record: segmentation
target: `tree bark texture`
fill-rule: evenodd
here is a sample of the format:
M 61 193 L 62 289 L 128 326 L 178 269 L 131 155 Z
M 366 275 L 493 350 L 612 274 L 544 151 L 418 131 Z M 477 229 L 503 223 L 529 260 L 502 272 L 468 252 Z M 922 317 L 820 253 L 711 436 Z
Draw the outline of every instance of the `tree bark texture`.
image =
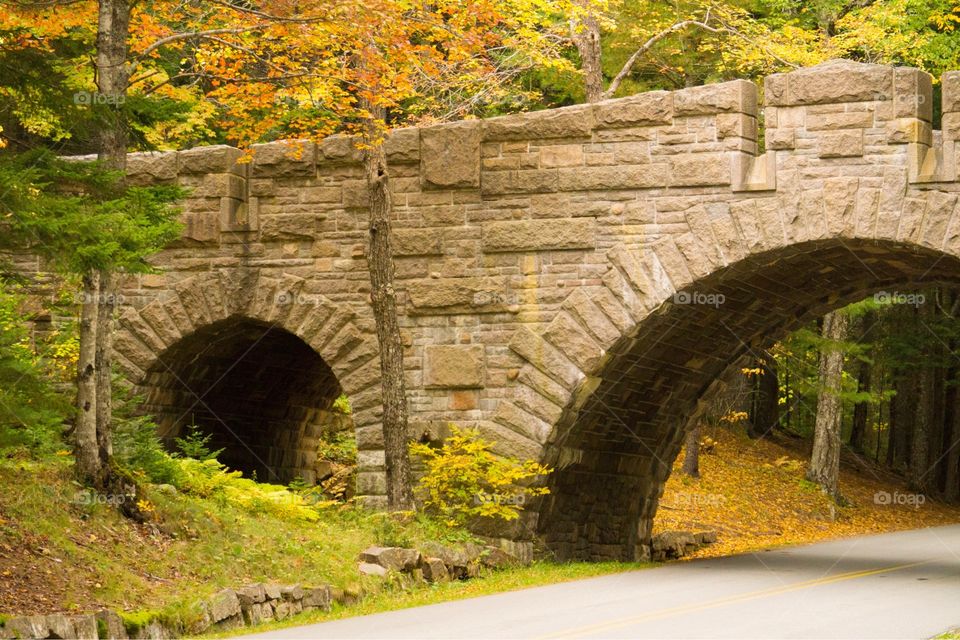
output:
M 835 500 L 839 500 L 839 468 L 840 462 L 842 405 L 840 395 L 844 356 L 842 350 L 835 345 L 827 344 L 821 352 L 819 362 L 819 391 L 813 449 L 807 479 L 817 484 Z M 833 312 L 824 316 L 822 334 L 825 339 L 834 343 L 840 342 L 847 338 L 849 318 L 840 312 Z

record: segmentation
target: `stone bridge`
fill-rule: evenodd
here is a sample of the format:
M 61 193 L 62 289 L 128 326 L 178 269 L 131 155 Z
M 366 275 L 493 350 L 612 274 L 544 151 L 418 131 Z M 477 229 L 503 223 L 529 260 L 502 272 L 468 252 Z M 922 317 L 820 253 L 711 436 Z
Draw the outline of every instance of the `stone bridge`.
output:
M 934 131 L 932 78 L 916 69 L 834 62 L 765 79 L 762 112 L 754 83 L 737 81 L 540 112 L 394 131 L 387 142 L 395 207 L 395 249 L 413 437 L 439 437 L 452 424 L 477 428 L 504 453 L 541 460 L 557 469 L 549 477 L 550 495 L 528 510 L 526 521 L 563 558 L 632 559 L 642 552 L 661 490 L 691 419 L 698 415 L 727 365 L 820 314 L 874 293 L 942 283 L 960 285 L 960 220 L 957 160 L 960 137 L 960 71 L 942 78 L 942 131 Z M 379 504 L 385 489 L 378 383 L 379 369 L 366 266 L 366 192 L 359 155 L 348 138 L 332 137 L 319 142 L 281 142 L 255 146 L 249 156 L 226 146 L 130 157 L 131 179 L 143 183 L 170 182 L 193 188 L 184 205 L 185 235 L 156 259 L 164 272 L 128 281 L 116 349 L 122 370 L 141 387 L 167 436 L 193 421 L 221 434 L 228 464 L 267 479 L 312 478 L 318 433 L 336 421 L 330 405 L 342 391 L 349 395 L 360 453 L 359 493 Z

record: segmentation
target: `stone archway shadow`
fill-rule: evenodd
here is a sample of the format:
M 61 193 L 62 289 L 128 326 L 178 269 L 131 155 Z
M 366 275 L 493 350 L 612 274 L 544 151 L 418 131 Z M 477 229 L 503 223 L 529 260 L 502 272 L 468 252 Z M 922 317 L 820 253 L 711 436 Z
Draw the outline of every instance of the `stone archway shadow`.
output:
M 115 361 L 127 380 L 145 394 L 144 410 L 156 416 L 162 437 L 174 437 L 186 424 L 195 423 L 214 435 L 213 446 L 227 446 L 223 459 L 227 465 L 271 482 L 288 482 L 298 475 L 309 481 L 316 456 L 316 438 L 324 429 L 338 428 L 329 409 L 341 392 L 349 397 L 358 440 L 371 443 L 373 451 L 361 453 L 362 470 L 379 471 L 377 446 L 380 438 L 379 362 L 376 338 L 372 327 L 347 306 L 335 304 L 323 295 L 311 293 L 304 279 L 288 275 L 281 278 L 264 277 L 255 269 L 217 271 L 185 279 L 160 292 L 147 305 L 123 307 L 114 343 Z

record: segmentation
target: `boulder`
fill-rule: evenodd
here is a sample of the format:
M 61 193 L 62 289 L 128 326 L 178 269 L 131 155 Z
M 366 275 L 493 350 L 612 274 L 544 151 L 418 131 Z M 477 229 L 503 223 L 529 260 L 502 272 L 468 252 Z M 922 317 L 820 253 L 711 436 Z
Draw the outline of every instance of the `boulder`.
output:
M 126 640 L 128 636 L 122 620 L 116 612 L 107 610 L 103 610 L 95 614 L 96 623 L 101 624 L 104 628 L 108 637 L 112 640 Z
M 505 551 L 498 547 L 488 546 L 484 548 L 479 560 L 483 566 L 496 569 L 505 567 L 517 564 L 517 560 Z
M 45 617 L 37 615 L 14 618 L 7 621 L 5 627 L 10 630 L 12 630 L 15 637 L 24 638 L 46 638 L 49 633 L 49 627 Z
M 242 608 L 257 603 L 261 603 L 266 601 L 267 596 L 263 585 L 259 583 L 245 586 L 236 590 L 236 594 Z
M 240 602 L 236 592 L 231 589 L 224 589 L 211 597 L 207 602 L 207 611 L 209 612 L 212 623 L 218 623 L 231 617 L 241 615 Z
M 281 596 L 283 600 L 294 602 L 299 602 L 304 597 L 304 590 L 298 585 L 287 585 L 280 588 Z
M 320 609 L 328 612 L 331 608 L 331 590 L 329 586 L 325 585 L 318 587 L 304 587 L 303 592 L 302 605 L 304 609 L 311 608 Z
M 277 600 L 281 599 L 281 589 L 280 585 L 271 584 L 264 585 L 264 592 L 266 596 L 267 600 Z
M 397 547 L 383 547 L 373 546 L 360 553 L 360 560 L 365 563 L 376 564 L 388 570 L 408 572 L 416 568 L 420 560 L 420 552 L 414 549 L 408 549 Z
M 446 566 L 443 561 L 438 558 L 430 557 L 423 557 L 420 565 L 424 579 L 429 582 L 433 583 L 447 580 L 450 577 Z

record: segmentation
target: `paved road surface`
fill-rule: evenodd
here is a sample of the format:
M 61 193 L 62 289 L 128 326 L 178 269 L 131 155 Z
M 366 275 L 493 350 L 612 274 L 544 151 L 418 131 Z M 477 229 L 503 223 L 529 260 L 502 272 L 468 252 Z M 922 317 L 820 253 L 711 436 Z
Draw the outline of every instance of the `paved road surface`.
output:
M 653 638 L 928 638 L 960 624 L 960 529 L 959 525 L 848 539 L 741 556 L 695 561 L 489 596 L 281 630 L 247 637 L 268 640 L 319 638 L 421 639 L 474 638 L 482 639 Z

